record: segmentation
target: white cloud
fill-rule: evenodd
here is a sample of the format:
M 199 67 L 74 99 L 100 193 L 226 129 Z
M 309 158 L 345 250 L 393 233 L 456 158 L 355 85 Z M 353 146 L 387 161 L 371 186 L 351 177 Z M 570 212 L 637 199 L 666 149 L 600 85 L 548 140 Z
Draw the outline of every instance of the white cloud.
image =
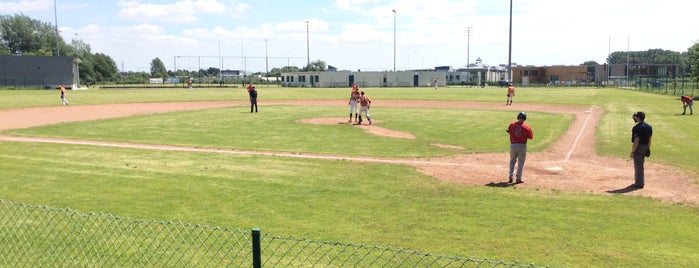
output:
M 200 13 L 223 13 L 226 9 L 225 5 L 216 0 L 186 0 L 168 4 L 156 4 L 142 3 L 138 1 L 119 1 L 119 6 L 123 7 L 119 13 L 119 17 L 126 20 L 153 21 L 172 22 L 185 23 L 199 21 L 199 17 Z
M 53 9 L 54 6 L 52 0 L 20 0 L 18 1 L 6 1 L 0 2 L 0 10 L 2 10 L 2 13 L 25 13 L 31 11 L 40 11 L 49 9 Z

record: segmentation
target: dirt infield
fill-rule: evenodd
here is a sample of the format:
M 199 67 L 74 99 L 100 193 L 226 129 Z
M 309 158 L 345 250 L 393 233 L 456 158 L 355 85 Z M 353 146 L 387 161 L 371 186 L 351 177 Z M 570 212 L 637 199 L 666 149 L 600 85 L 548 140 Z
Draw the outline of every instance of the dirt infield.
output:
M 396 163 L 414 166 L 419 171 L 442 180 L 468 185 L 484 185 L 496 187 L 519 187 L 581 193 L 634 195 L 650 197 L 672 203 L 699 203 L 699 188 L 692 177 L 673 167 L 657 164 L 650 157 L 646 163 L 646 187 L 642 189 L 627 188 L 633 181 L 633 165 L 631 159 L 624 159 L 598 156 L 595 152 L 595 129 L 604 111 L 596 107 L 583 107 L 541 104 L 530 104 L 518 103 L 511 106 L 481 102 L 451 101 L 426 101 L 382 100 L 381 107 L 411 107 L 489 110 L 536 111 L 572 114 L 576 118 L 568 131 L 548 151 L 528 154 L 523 177 L 525 183 L 514 186 L 507 184 L 508 154 L 502 153 L 465 154 L 450 157 L 423 159 L 390 159 L 321 155 L 281 154 L 277 152 L 263 152 L 163 146 L 54 139 L 0 136 L 0 141 L 42 142 L 78 144 L 90 144 L 102 146 L 118 146 L 149 149 L 199 151 L 226 153 L 272 155 L 278 156 L 350 160 L 355 161 Z M 23 128 L 64 122 L 81 121 L 174 111 L 191 110 L 247 105 L 246 101 L 212 101 L 208 102 L 142 103 L 28 108 L 0 111 L 0 130 Z M 380 120 L 375 120 L 373 125 L 357 126 L 372 134 L 405 139 L 414 139 L 414 134 L 383 128 Z M 294 101 L 268 101 L 263 105 L 290 105 L 345 106 L 344 101 Z M 346 118 L 316 118 L 299 120 L 299 124 L 347 124 Z M 460 148 L 450 144 L 432 144 L 439 147 Z

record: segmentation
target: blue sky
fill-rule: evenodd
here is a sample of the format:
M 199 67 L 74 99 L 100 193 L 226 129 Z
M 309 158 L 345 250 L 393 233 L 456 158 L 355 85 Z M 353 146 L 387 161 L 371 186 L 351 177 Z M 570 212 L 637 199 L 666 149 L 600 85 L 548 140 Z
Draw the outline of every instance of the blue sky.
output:
M 254 72 L 289 65 L 304 67 L 307 61 L 321 60 L 342 70 L 382 71 L 393 70 L 395 53 L 395 69 L 401 70 L 447 66 L 464 67 L 468 58 L 471 63 L 480 57 L 488 65 L 508 64 L 509 0 L 414 0 L 392 1 L 373 0 L 297 1 L 265 0 L 143 0 L 108 1 L 87 0 L 55 0 L 59 31 L 67 43 L 76 38 L 90 44 L 93 53 L 104 53 L 113 58 L 122 71 L 149 71 L 151 61 L 158 56 L 169 69 L 195 69 L 213 67 Z M 699 22 L 694 15 L 696 3 L 677 0 L 598 0 L 576 1 L 546 0 L 513 0 L 512 62 L 523 65 L 577 65 L 591 59 L 603 64 L 609 51 L 644 50 L 658 48 L 684 52 L 699 39 Z M 21 13 L 44 22 L 55 23 L 54 0 L 0 0 L 0 14 L 9 15 Z

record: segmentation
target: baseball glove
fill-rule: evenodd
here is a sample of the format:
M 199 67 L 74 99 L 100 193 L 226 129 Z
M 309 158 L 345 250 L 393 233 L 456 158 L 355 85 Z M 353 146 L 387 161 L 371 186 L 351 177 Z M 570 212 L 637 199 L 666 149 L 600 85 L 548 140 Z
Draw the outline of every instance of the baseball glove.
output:
M 645 154 L 645 157 L 650 157 L 651 153 L 650 149 L 649 148 Z

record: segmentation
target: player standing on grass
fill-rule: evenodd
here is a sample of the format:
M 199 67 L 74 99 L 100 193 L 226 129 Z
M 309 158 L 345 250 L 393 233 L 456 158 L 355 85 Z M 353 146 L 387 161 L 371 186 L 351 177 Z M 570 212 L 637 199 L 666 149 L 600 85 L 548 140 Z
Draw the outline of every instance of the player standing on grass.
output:
M 61 92 L 61 93 L 60 97 L 62 102 L 62 106 L 65 105 L 69 105 L 68 101 L 67 100 L 67 93 L 65 87 L 61 84 L 60 86 L 59 84 L 59 88 Z
M 686 108 L 689 107 L 690 109 L 690 115 L 693 115 L 693 98 L 689 96 L 684 95 L 680 97 L 683 104 L 683 111 L 682 115 L 685 115 L 686 113 Z
M 652 134 L 652 126 L 644 121 L 646 116 L 644 112 L 639 111 L 631 115 L 636 124 L 632 129 L 632 139 L 633 144 L 630 156 L 633 160 L 634 164 L 634 176 L 635 182 L 628 187 L 637 188 L 644 188 L 644 165 L 645 157 L 650 157 L 650 150 Z
M 354 114 L 354 121 L 356 124 L 359 115 L 358 106 L 360 95 L 358 86 L 355 84 L 353 84 L 350 96 L 349 103 L 350 107 L 349 114 L 349 118 L 348 123 L 351 123 L 353 114 Z
M 258 92 L 254 86 L 252 86 L 249 90 L 249 96 L 251 105 L 250 112 L 251 114 L 253 111 L 253 106 L 256 114 L 258 112 L 257 101 Z
M 362 114 L 365 114 L 366 117 L 369 122 L 369 125 L 373 124 L 372 123 L 369 113 L 370 106 L 371 102 L 371 100 L 367 95 L 366 96 L 364 91 L 360 91 L 360 98 L 359 100 L 360 108 L 358 125 L 361 125 L 362 121 Z
M 253 87 L 252 83 L 249 83 L 247 87 L 247 91 L 250 92 L 254 89 L 254 85 Z
M 193 79 L 190 77 L 187 82 L 189 91 L 192 91 L 193 87 Z
M 513 98 L 515 94 L 515 88 L 512 83 L 509 83 L 508 86 L 507 96 L 507 100 L 506 105 L 511 105 L 512 103 Z
M 438 77 L 435 77 L 434 80 L 434 87 L 436 91 L 438 88 L 439 82 L 437 81 L 439 81 Z
M 523 183 L 522 178 L 523 167 L 526 159 L 527 147 L 527 142 L 529 139 L 533 139 L 533 132 L 530 126 L 525 123 L 527 116 L 525 112 L 520 112 L 517 116 L 517 121 L 511 122 L 506 132 L 509 132 L 510 143 L 509 179 L 507 183 L 512 183 L 514 178 L 516 177 L 516 183 Z M 518 166 L 516 175 L 514 172 L 515 162 Z

